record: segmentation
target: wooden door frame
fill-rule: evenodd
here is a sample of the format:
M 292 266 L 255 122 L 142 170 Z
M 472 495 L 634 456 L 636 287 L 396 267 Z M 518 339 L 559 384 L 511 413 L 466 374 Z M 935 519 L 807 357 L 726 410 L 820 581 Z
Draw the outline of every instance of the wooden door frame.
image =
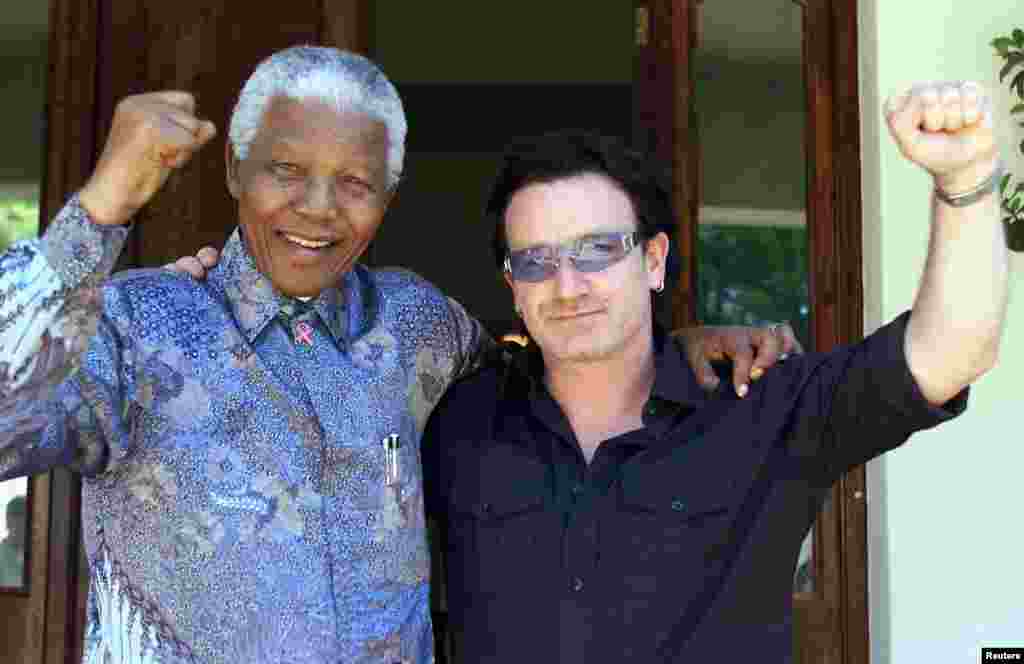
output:
M 863 339 L 862 243 L 859 81 L 856 0 L 792 0 L 804 9 L 804 61 L 807 96 L 808 219 L 816 222 L 808 226 L 809 284 L 813 299 L 813 332 L 818 351 Z M 672 298 L 674 324 L 684 326 L 696 323 L 697 248 L 697 220 L 701 174 L 700 149 L 690 98 L 694 80 L 689 51 L 696 38 L 697 6 L 705 0 L 638 0 L 636 77 L 636 139 L 673 166 L 673 198 L 680 224 L 675 248 L 681 257 L 683 275 Z M 865 472 L 862 465 L 845 475 L 833 488 L 815 533 L 815 551 L 831 553 L 815 557 L 815 593 L 796 599 L 794 611 L 800 611 L 808 601 L 819 601 L 820 628 L 829 632 L 829 650 L 817 653 L 818 660 L 836 664 L 867 664 L 869 659 L 866 504 Z M 813 155 L 828 155 L 815 161 Z M 646 21 L 638 12 L 647 11 Z
M 98 150 L 97 135 L 98 122 L 96 95 L 99 12 L 98 0 L 50 0 L 47 92 L 45 112 L 45 155 L 40 202 L 40 231 L 70 196 L 83 185 L 93 167 Z M 44 641 L 41 646 L 40 664 L 78 664 L 81 660 L 88 573 L 82 566 L 80 477 L 65 469 L 57 469 L 33 480 L 48 485 L 47 551 L 45 577 Z

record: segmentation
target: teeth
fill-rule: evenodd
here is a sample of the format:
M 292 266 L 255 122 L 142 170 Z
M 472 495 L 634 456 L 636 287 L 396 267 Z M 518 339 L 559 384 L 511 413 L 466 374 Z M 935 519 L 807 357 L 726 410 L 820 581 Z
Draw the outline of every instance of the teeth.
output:
M 284 232 L 284 237 L 290 241 L 303 247 L 313 249 L 320 249 L 331 245 L 333 242 L 325 241 L 315 241 L 309 240 L 285 233 Z

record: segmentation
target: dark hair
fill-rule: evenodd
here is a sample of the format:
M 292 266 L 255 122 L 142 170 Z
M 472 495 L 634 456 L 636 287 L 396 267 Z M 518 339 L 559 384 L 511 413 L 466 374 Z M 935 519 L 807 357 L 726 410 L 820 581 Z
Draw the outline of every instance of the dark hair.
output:
M 670 248 L 676 231 L 676 221 L 672 204 L 670 171 L 651 156 L 633 148 L 618 138 L 580 130 L 565 130 L 516 141 L 507 148 L 485 208 L 485 214 L 494 220 L 493 250 L 497 267 L 501 271 L 508 249 L 503 216 L 514 193 L 532 184 L 552 182 L 585 174 L 603 175 L 615 183 L 630 199 L 637 221 L 637 229 L 645 241 L 664 231 L 670 240 Z M 670 250 L 666 266 L 666 286 L 671 286 L 679 275 L 679 260 L 676 252 Z

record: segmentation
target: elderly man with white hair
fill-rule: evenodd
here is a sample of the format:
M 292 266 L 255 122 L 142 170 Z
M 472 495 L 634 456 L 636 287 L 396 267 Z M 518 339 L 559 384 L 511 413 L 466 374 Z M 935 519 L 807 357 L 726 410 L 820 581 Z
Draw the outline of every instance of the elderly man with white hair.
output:
M 68 465 L 83 474 L 83 531 L 91 575 L 85 654 L 86 662 L 382 662 L 430 662 L 432 655 L 429 603 L 429 555 L 425 536 L 419 444 L 426 418 L 448 385 L 472 368 L 492 343 L 478 322 L 427 282 L 404 270 L 370 270 L 357 262 L 382 221 L 401 173 L 406 124 L 398 93 L 380 70 L 366 58 L 332 49 L 295 46 L 263 61 L 244 86 L 231 120 L 226 153 L 228 190 L 237 201 L 239 226 L 224 246 L 220 263 L 202 283 L 166 270 L 138 270 L 110 276 L 136 212 L 217 130 L 195 115 L 194 98 L 186 92 L 157 92 L 127 98 L 118 105 L 105 148 L 94 173 L 39 239 L 17 244 L 0 257 L 0 480 Z M 782 349 L 744 329 L 693 334 L 690 348 L 759 343 L 762 367 Z

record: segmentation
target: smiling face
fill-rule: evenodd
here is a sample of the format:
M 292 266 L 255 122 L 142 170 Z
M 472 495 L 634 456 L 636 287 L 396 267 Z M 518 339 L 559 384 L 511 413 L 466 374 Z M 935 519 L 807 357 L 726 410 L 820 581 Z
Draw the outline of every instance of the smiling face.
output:
M 392 195 L 387 176 L 388 135 L 384 124 L 362 113 L 340 112 L 320 101 L 301 101 L 278 96 L 269 105 L 245 160 L 237 161 L 229 143 L 227 153 L 229 191 L 239 204 L 239 220 L 246 246 L 261 273 L 268 277 L 279 292 L 292 297 L 316 296 L 327 287 L 333 286 L 363 253 L 379 227 Z
M 535 283 L 512 280 L 508 272 L 504 276 L 512 289 L 515 302 L 531 335 L 541 349 L 548 367 L 561 362 L 588 362 L 620 357 L 650 342 L 653 321 L 650 291 L 663 282 L 668 239 L 660 233 L 654 238 L 643 242 L 620 261 L 599 272 L 584 273 L 576 270 L 568 260 L 562 260 L 554 277 Z M 516 250 L 541 245 L 560 244 L 589 234 L 637 230 L 637 220 L 630 199 L 612 180 L 602 175 L 584 174 L 547 183 L 530 184 L 513 194 L 505 211 L 505 231 L 509 249 Z

